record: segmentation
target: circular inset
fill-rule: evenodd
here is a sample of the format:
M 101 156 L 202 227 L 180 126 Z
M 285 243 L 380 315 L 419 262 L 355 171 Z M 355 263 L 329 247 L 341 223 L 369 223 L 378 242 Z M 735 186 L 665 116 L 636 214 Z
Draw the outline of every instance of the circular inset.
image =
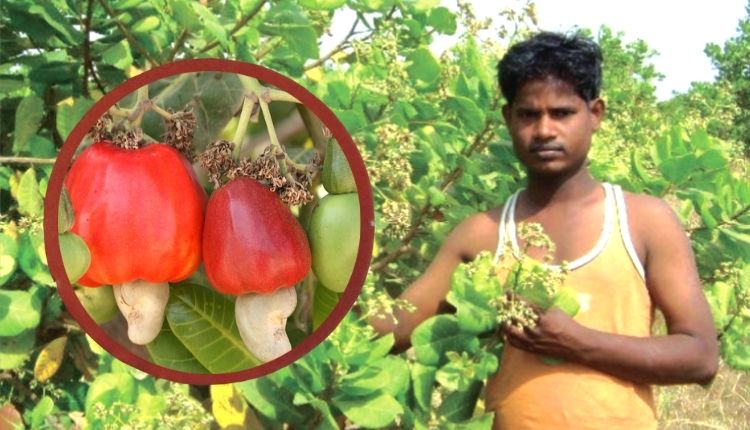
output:
M 53 168 L 45 201 L 45 245 L 50 269 L 66 307 L 85 331 L 98 343 L 123 362 L 158 377 L 191 384 L 222 384 L 259 377 L 294 362 L 329 335 L 354 303 L 365 280 L 372 253 L 374 228 L 372 194 L 364 164 L 348 132 L 330 109 L 298 83 L 261 66 L 227 60 L 201 59 L 176 62 L 154 68 L 126 81 L 96 103 L 70 133 Z M 321 180 L 330 196 L 308 213 L 299 209 L 295 217 L 280 201 L 298 205 L 306 199 L 304 181 L 314 177 L 315 159 L 303 163 L 281 151 L 269 106 L 273 100 L 302 106 L 306 124 L 314 114 L 330 133 Z M 237 160 L 245 152 L 239 144 L 231 160 L 213 157 L 225 150 L 227 141 L 220 140 L 199 151 L 215 188 L 208 200 L 184 154 L 186 140 L 211 140 L 222 135 L 241 143 L 248 123 L 260 115 L 264 120 L 270 145 L 245 161 Z M 239 104 L 216 91 L 206 91 L 226 120 L 219 128 L 204 109 L 198 111 L 196 139 L 184 138 L 192 123 L 183 119 L 179 104 L 187 105 L 199 89 L 218 84 L 210 79 L 239 82 Z M 314 301 L 331 314 L 306 317 L 317 328 L 306 334 L 278 338 L 298 302 L 293 284 L 307 278 L 310 289 L 318 289 Z M 318 251 L 305 251 L 308 237 L 327 256 L 335 243 L 319 243 L 330 234 L 335 236 L 354 266 L 348 282 L 318 269 L 315 283 L 310 266 Z M 291 258 L 248 257 L 256 251 L 258 239 L 234 228 L 244 223 L 264 224 L 260 230 L 272 244 L 286 243 L 279 248 Z M 129 341 L 115 340 L 98 322 L 112 317 L 113 296 L 121 310 L 130 315 Z M 207 309 L 224 314 L 234 313 L 237 319 L 225 327 L 194 323 L 178 306 L 189 306 L 192 301 L 195 313 Z M 141 147 L 138 129 L 152 130 L 157 113 L 168 119 L 165 141 L 176 142 L 176 149 L 154 142 Z M 238 349 L 243 343 L 257 361 L 241 361 L 233 367 L 208 362 Z M 321 219 L 329 206 L 335 207 L 339 222 L 317 227 L 307 236 L 297 220 Z M 202 367 L 178 364 L 170 347 L 185 348 Z M 74 289 L 65 268 L 84 285 L 116 284 L 111 294 L 107 287 Z M 72 160 L 87 134 L 93 129 L 99 137 Z M 229 336 L 223 345 L 211 333 L 224 333 L 233 326 L 239 336 Z M 100 120 L 110 111 L 126 120 L 108 125 Z M 153 103 L 146 91 L 171 85 Z M 358 246 L 345 249 L 353 230 L 360 234 Z M 134 344 L 156 345 L 146 357 Z M 127 113 L 114 105 L 135 97 Z M 166 302 L 166 322 L 160 325 L 158 311 Z M 167 91 L 172 90 L 172 107 L 161 104 Z M 345 206 L 325 204 L 329 199 L 347 201 Z M 320 277 L 331 279 L 337 285 L 325 288 Z M 156 314 L 155 321 L 143 321 L 143 312 Z M 80 202 L 110 200 L 105 204 L 87 206 Z M 108 308 L 87 312 L 93 302 Z M 175 84 L 189 79 L 194 90 Z M 106 140 L 114 133 L 121 148 Z M 339 217 L 342 210 L 349 211 L 349 222 Z M 358 229 L 351 229 L 351 214 L 359 223 Z M 127 224 L 138 225 L 137 235 L 127 229 Z M 65 183 L 71 195 L 61 195 Z M 127 201 L 127 209 L 112 210 Z M 204 231 L 196 233 L 197 218 Z M 128 258 L 141 259 L 139 263 L 127 263 Z M 198 260 L 204 268 L 195 273 Z M 199 356 L 195 345 L 204 346 Z M 108 253 L 112 262 L 102 263 Z M 196 241 L 201 245 L 196 259 Z M 70 218 L 82 216 L 78 224 Z

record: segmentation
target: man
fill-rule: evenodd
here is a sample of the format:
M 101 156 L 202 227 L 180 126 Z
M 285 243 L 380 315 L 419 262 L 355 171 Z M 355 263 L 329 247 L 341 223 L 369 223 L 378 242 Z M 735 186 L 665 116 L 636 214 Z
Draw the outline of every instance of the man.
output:
M 586 161 L 593 133 L 598 129 L 606 107 L 599 97 L 601 82 L 601 54 L 597 44 L 579 36 L 541 33 L 512 47 L 498 65 L 500 88 L 507 102 L 502 111 L 516 154 L 528 173 L 528 185 L 503 206 L 469 217 L 453 230 L 426 271 L 401 296 L 415 305 L 416 312 L 397 312 L 397 324 L 383 320 L 372 321 L 380 333 L 394 332 L 399 346 L 405 346 L 413 328 L 438 311 L 450 287 L 450 276 L 459 263 L 473 259 L 480 251 L 504 250 L 498 237 L 507 237 L 516 251 L 521 248 L 514 226 L 520 222 L 539 222 L 556 246 L 552 264 L 570 262 L 565 284 L 590 297 L 590 304 L 573 319 L 555 307 L 539 315 L 536 328 L 521 330 L 511 327 L 503 327 L 506 344 L 499 371 L 487 382 L 486 409 L 495 411 L 495 429 L 656 429 L 655 407 L 650 384 L 708 383 L 718 370 L 718 347 L 709 308 L 703 295 L 688 237 L 670 207 L 657 198 L 621 192 L 620 187 L 598 183 L 589 174 Z M 665 315 L 668 335 L 650 336 L 654 306 Z M 537 355 L 560 357 L 566 361 L 556 366 L 543 363 Z M 544 250 L 531 248 L 527 256 L 541 260 Z

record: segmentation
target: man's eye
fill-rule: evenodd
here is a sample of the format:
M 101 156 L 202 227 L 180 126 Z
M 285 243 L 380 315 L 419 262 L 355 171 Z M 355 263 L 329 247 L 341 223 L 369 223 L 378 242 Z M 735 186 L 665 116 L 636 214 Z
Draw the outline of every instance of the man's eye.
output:
M 551 116 L 554 118 L 558 119 L 562 119 L 571 116 L 574 112 L 570 110 L 555 110 L 551 112 Z

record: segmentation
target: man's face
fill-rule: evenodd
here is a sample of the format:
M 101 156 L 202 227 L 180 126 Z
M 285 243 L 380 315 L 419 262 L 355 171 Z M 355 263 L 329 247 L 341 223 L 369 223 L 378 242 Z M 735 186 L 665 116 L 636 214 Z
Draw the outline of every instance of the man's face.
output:
M 514 151 L 519 159 L 527 168 L 530 174 L 545 176 L 557 176 L 573 173 L 584 165 L 590 146 L 592 133 L 598 129 L 604 110 L 604 103 L 599 98 L 588 103 L 578 95 L 570 84 L 555 78 L 528 81 L 522 86 L 512 105 L 503 106 L 503 114 L 513 142 Z

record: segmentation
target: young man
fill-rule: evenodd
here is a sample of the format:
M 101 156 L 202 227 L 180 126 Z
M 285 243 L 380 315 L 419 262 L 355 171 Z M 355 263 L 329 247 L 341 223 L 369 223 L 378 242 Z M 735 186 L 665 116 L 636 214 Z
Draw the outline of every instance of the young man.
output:
M 710 310 L 703 296 L 688 238 L 671 208 L 658 198 L 621 192 L 621 188 L 595 181 L 588 172 L 586 161 L 593 133 L 598 129 L 606 107 L 599 97 L 601 82 L 601 52 L 596 44 L 582 37 L 542 33 L 512 47 L 498 65 L 500 87 L 507 102 L 502 111 L 512 139 L 515 153 L 528 172 L 528 185 L 501 207 L 469 217 L 451 233 L 424 274 L 405 290 L 401 297 L 415 304 L 416 312 L 398 312 L 396 324 L 379 319 L 372 323 L 381 333 L 394 332 L 399 346 L 408 345 L 409 335 L 418 324 L 438 312 L 450 287 L 450 276 L 459 263 L 473 259 L 480 251 L 503 249 L 498 236 L 507 238 L 519 250 L 515 226 L 520 222 L 538 222 L 556 245 L 553 264 L 570 262 L 565 284 L 590 297 L 589 305 L 573 319 L 555 307 L 538 316 L 536 329 L 503 328 L 506 344 L 499 372 L 487 381 L 486 408 L 495 411 L 495 429 L 656 429 L 655 407 L 650 384 L 708 383 L 718 370 L 718 348 Z M 666 336 L 650 336 L 654 306 L 664 314 L 668 331 Z M 560 357 L 566 361 L 558 365 L 544 364 L 536 355 Z M 529 257 L 541 259 L 544 250 L 531 248 Z

